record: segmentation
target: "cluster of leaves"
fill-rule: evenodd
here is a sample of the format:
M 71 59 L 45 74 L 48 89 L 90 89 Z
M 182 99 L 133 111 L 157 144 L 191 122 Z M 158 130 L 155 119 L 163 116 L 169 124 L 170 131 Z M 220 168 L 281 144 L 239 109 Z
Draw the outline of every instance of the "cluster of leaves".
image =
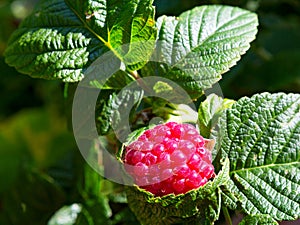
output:
M 45 207 L 43 223 L 62 205 L 67 204 L 53 216 L 48 224 L 139 224 L 136 217 L 144 224 L 198 223 L 209 224 L 219 219 L 221 208 L 244 211 L 247 215 L 240 224 L 277 224 L 276 220 L 294 220 L 299 218 L 300 212 L 299 142 L 300 138 L 299 121 L 300 96 L 296 94 L 275 94 L 263 93 L 233 101 L 225 100 L 212 95 L 200 104 L 198 111 L 200 132 L 205 137 L 214 137 L 217 144 L 214 151 L 214 164 L 219 175 L 202 188 L 186 195 L 155 198 L 137 188 L 127 190 L 130 211 L 122 187 L 105 180 L 83 163 L 79 162 L 79 169 L 84 172 L 77 180 L 72 173 L 78 162 L 73 153 L 62 160 L 59 170 L 52 168 L 43 175 L 32 171 L 28 174 L 21 174 L 16 189 L 2 199 L 0 207 L 0 221 L 6 224 L 18 224 L 31 219 L 36 208 L 43 209 L 41 202 L 49 202 L 52 196 L 56 196 L 50 207 Z M 249 48 L 256 35 L 258 22 L 255 14 L 239 8 L 219 5 L 201 6 L 185 12 L 177 17 L 162 16 L 155 20 L 154 8 L 152 0 L 118 1 L 83 1 L 41 0 L 30 16 L 23 21 L 17 31 L 12 35 L 5 53 L 7 63 L 21 72 L 34 77 L 49 79 L 57 79 L 67 82 L 78 82 L 85 78 L 88 68 L 99 58 L 109 52 L 124 64 L 105 84 L 98 80 L 93 80 L 93 85 L 101 89 L 105 89 L 99 99 L 96 111 L 98 131 L 101 135 L 110 135 L 112 122 L 111 113 L 116 105 L 125 104 L 131 97 L 120 98 L 118 91 L 139 77 L 157 76 L 171 80 L 182 87 L 192 98 L 199 99 L 207 89 L 221 79 L 221 75 L 230 69 Z M 137 98 L 139 114 L 133 113 L 130 123 L 132 127 L 145 126 L 152 116 L 166 117 L 170 111 L 166 102 L 153 98 L 143 98 L 143 93 L 138 93 Z M 27 198 L 28 192 L 36 186 L 40 187 L 34 200 Z M 20 221 L 10 214 L 11 211 L 21 213 Z M 64 191 L 75 191 L 74 196 L 66 198 Z M 9 208 L 11 199 L 19 203 L 16 208 Z M 29 184 L 21 193 L 17 191 L 25 183 Z M 146 114 L 147 118 L 141 121 L 139 116 Z
M 181 223 L 210 224 L 219 218 L 221 208 L 242 211 L 248 215 L 240 224 L 277 224 L 277 221 L 298 219 L 300 214 L 299 195 L 299 122 L 300 96 L 296 94 L 276 93 L 278 94 L 263 93 L 254 95 L 250 98 L 246 97 L 240 99 L 234 103 L 212 94 L 199 106 L 199 126 L 208 128 L 202 130 L 201 134 L 205 137 L 213 136 L 217 144 L 214 151 L 215 157 L 213 164 L 219 173 L 216 178 L 197 190 L 183 195 L 158 197 L 148 194 L 137 187 L 127 189 L 129 207 L 135 212 L 139 220 L 146 224 L 170 224 Z

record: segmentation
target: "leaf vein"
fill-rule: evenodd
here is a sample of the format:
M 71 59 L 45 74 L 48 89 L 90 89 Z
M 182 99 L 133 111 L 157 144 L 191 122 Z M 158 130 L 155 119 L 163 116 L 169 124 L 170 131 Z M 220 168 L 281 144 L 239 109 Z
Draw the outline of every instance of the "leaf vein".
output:
M 277 208 L 277 206 L 273 204 L 274 203 L 270 201 L 269 198 L 264 195 L 266 193 L 263 193 L 263 194 L 256 189 L 257 186 L 253 186 L 255 185 L 253 184 L 246 179 L 245 179 L 237 174 L 235 174 L 239 176 L 238 177 L 250 186 L 254 192 L 252 195 L 253 198 L 255 196 L 256 199 L 258 199 L 258 195 L 259 196 L 271 205 L 271 206 L 284 215 L 291 216 L 289 217 L 294 218 L 294 217 L 292 214 L 288 213 L 293 210 L 288 210 L 288 212 L 283 211 L 282 210 L 282 209 Z M 265 204 L 261 204 L 265 206 L 263 208 L 255 206 L 254 203 L 247 197 L 249 196 L 247 192 L 246 194 L 243 190 L 239 189 L 244 195 L 247 199 L 247 200 L 251 202 L 251 203 L 257 210 L 263 214 L 267 213 L 263 211 L 263 209 L 268 208 Z M 278 190 L 274 189 L 271 186 L 271 188 L 276 191 Z M 252 174 L 256 177 L 255 174 L 251 173 Z M 235 181 L 238 182 L 238 180 Z M 264 184 L 267 185 L 269 184 Z M 269 213 L 271 212 L 266 212 Z M 245 190 L 246 192 L 246 189 Z
M 291 104 L 289 104 L 284 108 L 276 114 L 269 120 L 268 120 L 266 125 L 265 126 L 261 131 L 259 135 L 256 139 L 251 148 L 249 148 L 248 155 L 247 153 L 246 159 L 244 163 L 247 164 L 248 159 L 249 161 L 249 156 L 253 149 L 255 149 L 256 146 L 259 142 L 264 135 L 265 137 L 266 132 L 265 131 L 269 129 L 270 125 L 271 124 L 283 113 L 289 108 L 293 106 L 295 103 L 296 102 L 291 102 Z M 276 102 L 275 101 L 274 108 L 278 102 L 280 98 L 281 97 L 277 97 Z M 273 113 L 274 112 L 277 110 L 273 109 Z M 272 162 L 275 163 L 274 158 Z M 266 161 L 265 164 L 267 163 Z M 245 167 L 247 166 L 246 164 Z

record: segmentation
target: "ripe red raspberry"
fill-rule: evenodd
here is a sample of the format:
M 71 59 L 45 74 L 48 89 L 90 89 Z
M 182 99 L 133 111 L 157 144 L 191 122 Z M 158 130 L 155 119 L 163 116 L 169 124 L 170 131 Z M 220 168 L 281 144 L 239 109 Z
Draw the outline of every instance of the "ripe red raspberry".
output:
M 185 193 L 190 190 L 203 186 L 208 180 L 214 176 L 214 169 L 212 162 L 211 152 L 206 147 L 206 141 L 198 132 L 194 126 L 187 124 L 181 124 L 174 122 L 169 122 L 165 124 L 158 125 L 151 129 L 145 131 L 138 139 L 127 146 L 124 159 L 126 171 L 132 176 L 136 184 L 157 196 L 162 196 L 172 193 L 176 194 Z

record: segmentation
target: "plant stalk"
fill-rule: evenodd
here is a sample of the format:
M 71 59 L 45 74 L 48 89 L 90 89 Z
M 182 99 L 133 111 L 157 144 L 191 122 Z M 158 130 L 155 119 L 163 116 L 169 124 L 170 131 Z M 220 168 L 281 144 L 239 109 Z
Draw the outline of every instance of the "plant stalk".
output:
M 225 207 L 223 206 L 222 208 L 225 219 L 227 225 L 232 225 L 232 221 L 229 213 L 227 207 Z

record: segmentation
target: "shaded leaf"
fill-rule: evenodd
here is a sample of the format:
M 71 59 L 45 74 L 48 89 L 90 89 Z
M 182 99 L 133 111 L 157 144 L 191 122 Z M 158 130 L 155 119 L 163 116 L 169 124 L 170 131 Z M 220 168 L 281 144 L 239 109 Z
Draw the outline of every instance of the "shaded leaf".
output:
M 21 165 L 22 159 L 26 153 L 22 152 L 23 149 L 19 147 L 19 146 L 15 144 L 10 142 L 0 134 L 0 187 L 0 193 L 9 189 L 16 181 L 18 177 L 20 165 Z
M 112 224 L 116 224 L 131 225 L 140 225 L 140 224 L 137 220 L 135 216 L 129 208 L 128 207 L 126 208 L 114 215 L 114 217 L 112 221 Z
M 104 135 L 108 133 L 111 127 L 112 106 L 113 99 L 116 98 L 116 94 L 114 92 L 110 91 L 101 91 L 101 94 L 96 104 L 96 109 L 95 113 L 96 119 L 96 124 L 97 130 L 99 135 Z
M 41 224 L 45 224 L 54 212 L 60 208 L 66 199 L 65 193 L 61 189 L 50 177 L 45 174 L 29 171 L 25 171 L 19 176 L 18 183 L 7 192 L 5 194 L 3 197 L 3 210 L 1 211 L 11 222 L 11 224 L 31 224 L 36 225 Z M 0 221 L 2 224 L 1 217 L 0 215 Z
M 95 200 L 90 199 L 85 201 L 84 207 L 75 224 L 82 225 L 81 221 L 80 223 L 82 215 L 88 217 L 85 219 L 90 220 L 89 223 L 90 225 L 90 221 L 93 221 L 92 225 L 93 224 L 98 225 L 105 224 L 109 225 L 110 223 L 109 218 L 111 215 L 111 211 L 110 207 L 108 203 L 108 199 L 102 196 L 102 198 L 97 198 L 99 199 Z
M 112 104 L 112 114 L 111 121 L 110 121 L 113 129 L 116 135 L 121 142 L 124 142 L 127 138 L 128 136 L 131 132 L 131 118 L 132 114 L 138 106 L 140 103 L 144 95 L 144 90 L 137 86 L 133 85 L 132 88 L 128 85 L 127 88 L 121 90 L 116 97 L 116 98 L 113 99 Z
M 247 216 L 238 224 L 241 225 L 278 225 L 278 224 L 271 216 L 264 214 L 260 214 L 262 215 L 251 216 Z
M 67 131 L 67 128 L 64 119 L 56 115 L 53 115 L 49 110 L 43 109 L 32 109 L 28 110 L 24 110 L 18 113 L 5 122 L 0 125 L 0 136 L 4 139 L 2 143 L 6 149 L 1 153 L 11 155 L 18 161 L 19 153 L 28 158 L 28 161 L 34 162 L 38 167 L 43 168 L 54 164 L 58 158 L 65 154 L 75 147 L 75 142 L 71 133 Z M 9 148 L 13 148 L 15 149 L 9 152 Z
M 139 104 L 143 97 L 143 90 L 133 90 L 129 89 L 123 89 L 120 93 L 116 94 L 115 92 L 109 92 L 102 91 L 101 97 L 96 105 L 96 124 L 98 132 L 101 135 L 107 134 L 112 127 L 114 131 L 120 140 L 125 140 L 127 136 L 131 131 L 130 122 L 131 117 L 131 113 Z M 108 95 L 104 94 L 108 93 Z
M 131 82 L 134 81 L 134 78 L 129 74 L 124 71 L 120 70 L 115 73 L 108 79 L 104 82 L 100 82 L 102 81 L 98 79 L 100 78 L 91 81 L 90 84 L 92 86 L 98 88 L 102 90 L 117 89 L 117 90 L 121 89 L 127 85 Z M 88 75 L 90 74 L 85 74 Z

